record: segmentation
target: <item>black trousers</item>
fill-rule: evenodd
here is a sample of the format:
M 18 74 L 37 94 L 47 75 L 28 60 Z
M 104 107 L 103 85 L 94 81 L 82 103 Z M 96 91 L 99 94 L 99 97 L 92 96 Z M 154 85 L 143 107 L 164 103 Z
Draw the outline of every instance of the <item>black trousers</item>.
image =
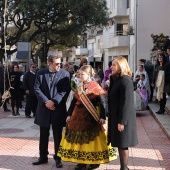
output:
M 152 101 L 153 97 L 154 87 L 153 88 L 150 84 L 150 93 L 151 91 L 149 100 Z
M 48 153 L 49 155 L 48 149 L 48 145 L 50 133 L 50 128 L 42 127 L 40 125 L 40 138 L 39 145 L 40 157 L 43 159 L 47 159 Z M 57 156 L 58 151 L 62 136 L 62 129 L 64 128 L 60 127 L 57 127 L 52 125 L 53 134 L 54 142 L 54 153 L 55 151 L 54 158 L 56 160 L 61 160 L 61 158 Z
M 164 112 L 165 111 L 166 99 L 166 93 L 163 93 L 163 99 L 160 100 L 160 111 Z
M 31 112 L 33 112 L 33 116 L 35 116 L 37 106 L 38 102 L 38 101 L 36 96 L 32 96 L 26 95 L 26 99 L 25 112 L 25 116 L 30 116 L 31 114 Z

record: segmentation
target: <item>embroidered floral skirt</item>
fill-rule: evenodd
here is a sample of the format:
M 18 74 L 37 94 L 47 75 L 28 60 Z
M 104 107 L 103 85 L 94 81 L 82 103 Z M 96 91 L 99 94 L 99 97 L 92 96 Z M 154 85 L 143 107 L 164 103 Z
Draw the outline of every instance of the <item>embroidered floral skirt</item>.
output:
M 89 142 L 90 143 L 83 143 L 83 144 L 67 142 L 69 141 L 65 139 L 65 137 L 66 131 L 65 131 L 61 141 L 60 146 L 58 152 L 58 156 L 64 161 L 79 163 L 86 164 L 99 164 L 106 163 L 110 161 L 115 160 L 117 157 L 117 151 L 116 149 L 111 147 L 112 146 L 107 146 L 106 141 L 106 133 L 100 130 L 99 135 L 95 137 L 95 139 L 94 140 Z

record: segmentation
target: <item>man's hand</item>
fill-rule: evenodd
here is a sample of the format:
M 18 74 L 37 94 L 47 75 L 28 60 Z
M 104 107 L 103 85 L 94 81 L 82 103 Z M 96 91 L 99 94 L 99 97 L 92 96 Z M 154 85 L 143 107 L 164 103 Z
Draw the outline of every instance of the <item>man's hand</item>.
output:
M 120 124 L 118 124 L 118 131 L 122 132 L 124 129 L 124 125 Z
M 55 110 L 56 109 L 54 105 L 54 102 L 51 100 L 49 100 L 45 102 L 45 106 L 49 109 L 51 110 Z
M 100 119 L 100 124 L 105 124 L 106 123 L 105 119 Z
M 29 90 L 26 90 L 25 93 L 28 94 L 29 94 Z
M 67 124 L 69 122 L 71 117 L 69 115 L 66 119 Z

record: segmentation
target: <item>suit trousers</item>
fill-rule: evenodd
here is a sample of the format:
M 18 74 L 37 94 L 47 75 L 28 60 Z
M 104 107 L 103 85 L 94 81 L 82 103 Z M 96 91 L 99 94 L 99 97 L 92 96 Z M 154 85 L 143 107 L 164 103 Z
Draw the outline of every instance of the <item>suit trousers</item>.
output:
M 50 126 L 49 128 L 45 127 L 41 127 L 40 125 L 40 139 L 39 144 L 40 158 L 45 159 L 47 159 L 48 153 L 49 155 L 48 149 L 48 145 L 50 133 Z M 61 160 L 61 158 L 57 156 L 58 151 L 62 136 L 62 131 L 63 127 L 57 127 L 52 125 L 53 134 L 54 142 L 54 149 L 55 153 L 54 156 L 54 160 Z
M 37 106 L 38 102 L 37 98 L 35 97 L 37 96 L 32 96 L 26 95 L 26 99 L 25 112 L 25 116 L 30 116 L 31 114 L 31 110 L 33 112 L 33 116 L 35 116 Z

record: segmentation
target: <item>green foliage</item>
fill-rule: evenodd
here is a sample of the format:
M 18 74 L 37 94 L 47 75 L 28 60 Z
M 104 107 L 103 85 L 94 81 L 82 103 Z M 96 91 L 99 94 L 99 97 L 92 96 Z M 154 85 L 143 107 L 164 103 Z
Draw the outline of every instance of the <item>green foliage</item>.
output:
M 152 39 L 153 43 L 153 49 L 152 47 L 151 51 L 155 51 L 159 49 L 162 49 L 163 45 L 164 45 L 168 38 L 169 37 L 165 35 L 162 33 L 158 34 L 160 35 L 155 34 L 151 34 L 151 36 L 153 40 Z
M 46 68 L 47 67 L 47 63 L 43 63 L 45 62 L 41 63 L 41 68 Z
M 8 0 L 8 17 L 6 17 L 8 26 L 7 35 L 7 45 L 11 47 L 19 41 L 25 41 L 34 42 L 42 44 L 47 40 L 47 50 L 49 47 L 62 46 L 66 47 L 77 46 L 81 42 L 77 36 L 83 34 L 86 30 L 90 29 L 94 29 L 98 27 L 102 28 L 108 25 L 109 17 L 109 13 L 107 7 L 106 0 L 44 0 Z M 0 17 L 2 21 L 0 27 L 0 50 L 2 51 L 4 47 L 4 43 L 3 39 L 4 31 L 3 24 L 4 0 L 3 3 L 0 3 Z M 12 51 L 8 51 L 8 54 L 12 53 Z

